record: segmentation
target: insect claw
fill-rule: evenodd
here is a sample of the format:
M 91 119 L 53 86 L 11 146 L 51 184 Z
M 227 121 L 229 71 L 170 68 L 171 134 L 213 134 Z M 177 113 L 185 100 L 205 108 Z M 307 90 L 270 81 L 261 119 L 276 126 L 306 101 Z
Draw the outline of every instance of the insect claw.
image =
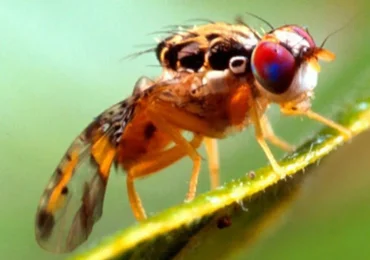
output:
M 353 134 L 351 130 L 347 128 L 344 127 L 337 130 L 341 132 L 340 133 L 344 136 L 346 140 L 351 140 L 353 136 Z
M 284 170 L 281 166 L 276 163 L 272 164 L 271 165 L 273 170 L 276 176 L 280 181 L 280 179 L 284 179 L 286 176 L 286 174 Z

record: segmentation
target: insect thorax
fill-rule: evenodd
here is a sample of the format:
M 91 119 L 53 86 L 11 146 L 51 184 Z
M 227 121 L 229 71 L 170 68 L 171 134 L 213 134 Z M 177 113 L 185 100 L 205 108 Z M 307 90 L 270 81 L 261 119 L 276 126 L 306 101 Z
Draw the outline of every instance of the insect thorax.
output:
M 196 72 L 201 71 L 204 69 L 223 70 L 228 68 L 230 59 L 236 56 L 243 56 L 250 60 L 253 49 L 258 42 L 258 35 L 251 29 L 244 25 L 234 25 L 223 23 L 216 23 L 195 27 L 191 30 L 180 32 L 167 38 L 158 44 L 156 51 L 157 58 L 164 67 L 176 71 L 183 71 L 181 70 Z

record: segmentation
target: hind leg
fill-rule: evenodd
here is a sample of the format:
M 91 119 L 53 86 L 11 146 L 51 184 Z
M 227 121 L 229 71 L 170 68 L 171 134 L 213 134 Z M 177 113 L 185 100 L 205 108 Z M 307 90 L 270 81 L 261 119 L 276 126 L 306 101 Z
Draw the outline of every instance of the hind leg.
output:
M 150 155 L 147 156 L 135 164 L 130 167 L 127 171 L 127 177 L 126 182 L 129 200 L 132 210 L 136 219 L 140 221 L 146 218 L 146 215 L 139 196 L 134 186 L 134 182 L 135 180 L 149 175 L 169 166 L 182 158 L 187 155 L 187 151 L 182 146 L 176 145 L 175 146 L 167 150 Z M 194 136 L 193 140 L 191 140 L 188 144 L 195 148 L 199 147 L 202 141 L 202 136 Z

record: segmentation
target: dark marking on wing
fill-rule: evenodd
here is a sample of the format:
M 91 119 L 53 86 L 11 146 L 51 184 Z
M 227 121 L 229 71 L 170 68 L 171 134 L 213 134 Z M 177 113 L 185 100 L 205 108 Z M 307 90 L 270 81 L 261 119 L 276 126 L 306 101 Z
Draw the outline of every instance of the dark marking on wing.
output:
M 94 224 L 99 220 L 102 214 L 104 197 L 111 165 L 115 163 L 116 149 L 122 134 L 134 114 L 135 105 L 131 97 L 111 107 L 98 116 L 73 142 L 56 168 L 41 198 L 36 216 L 35 227 L 36 241 L 46 250 L 57 253 L 70 252 L 86 240 L 91 232 Z

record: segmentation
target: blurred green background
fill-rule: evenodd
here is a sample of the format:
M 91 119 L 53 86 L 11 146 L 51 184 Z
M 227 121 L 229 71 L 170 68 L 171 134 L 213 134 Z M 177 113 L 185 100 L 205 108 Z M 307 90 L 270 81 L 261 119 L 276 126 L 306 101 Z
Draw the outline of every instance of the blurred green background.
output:
M 290 1 L 286 0 L 244 1 L 86 1 L 42 1 L 0 0 L 0 213 L 0 250 L 3 258 L 62 259 L 66 256 L 54 256 L 39 248 L 34 239 L 34 217 L 39 198 L 56 165 L 72 140 L 99 113 L 111 105 L 129 95 L 137 78 L 143 74 L 154 78 L 160 71 L 153 53 L 131 60 L 119 61 L 124 56 L 146 48 L 134 45 L 155 44 L 154 37 L 160 38 L 161 34 L 149 35 L 168 25 L 181 24 L 194 18 L 230 21 L 247 11 L 260 15 L 275 26 L 292 23 L 308 26 L 318 44 L 329 34 L 355 18 L 350 24 L 329 39 L 325 46 L 338 55 L 336 61 L 323 65 L 314 103 L 315 110 L 329 116 L 342 109 L 342 105 L 358 96 L 370 96 L 370 47 L 370 21 L 366 17 L 370 5 L 365 1 Z M 306 183 L 302 195 L 284 217 L 284 222 L 248 250 L 243 249 L 235 253 L 235 259 L 363 259 L 370 256 L 370 249 L 366 243 L 370 234 L 369 214 L 370 182 L 370 136 L 367 134 L 320 164 L 317 174 Z M 147 212 L 151 214 L 181 202 L 186 194 L 191 166 L 190 160 L 185 159 L 159 174 L 138 182 L 137 186 Z M 221 181 L 225 182 L 242 175 L 248 171 L 265 165 L 267 160 L 249 130 L 220 142 L 221 164 Z M 95 244 L 102 238 L 135 222 L 127 201 L 124 174 L 112 172 L 107 193 L 103 217 L 96 226 L 89 240 L 80 250 Z M 282 118 L 274 107 L 269 113 L 276 133 L 297 145 L 314 134 L 321 126 L 317 123 L 297 118 Z M 209 188 L 208 172 L 204 162 L 198 192 L 206 192 Z M 245 21 L 256 27 L 264 26 L 261 21 L 245 15 Z M 276 156 L 283 156 L 282 152 L 274 148 Z

